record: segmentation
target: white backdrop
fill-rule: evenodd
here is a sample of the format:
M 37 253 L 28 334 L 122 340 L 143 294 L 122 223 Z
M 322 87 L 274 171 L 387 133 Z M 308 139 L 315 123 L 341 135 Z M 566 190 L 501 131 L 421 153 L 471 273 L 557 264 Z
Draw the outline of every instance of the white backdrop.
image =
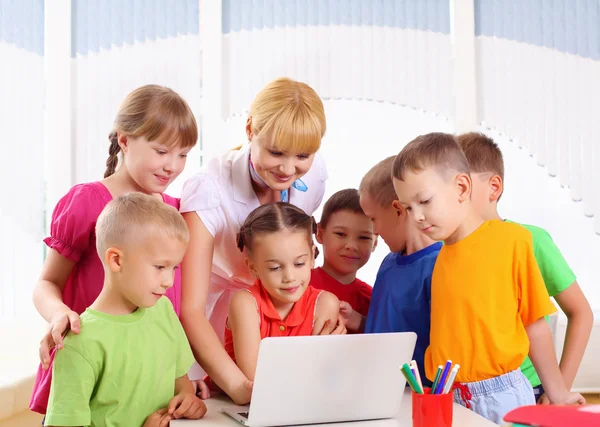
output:
M 0 104 L 0 145 L 3 155 L 3 163 L 0 169 L 0 179 L 4 189 L 0 204 L 0 234 L 2 241 L 0 248 L 0 324 L 14 318 L 31 316 L 33 312 L 30 295 L 43 258 L 43 249 L 39 242 L 42 237 L 44 220 L 43 159 L 43 106 L 44 102 L 43 43 L 43 0 L 30 1 L 24 2 L 0 2 Z
M 169 189 L 173 195 L 179 194 L 183 180 L 200 168 L 202 152 L 208 157 L 243 142 L 244 112 L 262 85 L 283 74 L 310 83 L 326 101 L 329 130 L 322 147 L 331 172 L 327 195 L 341 188 L 358 185 L 360 175 L 380 159 L 396 152 L 415 135 L 435 130 L 454 131 L 459 124 L 485 122 L 506 154 L 506 194 L 501 203 L 502 215 L 547 228 L 574 269 L 585 292 L 595 309 L 600 309 L 600 235 L 600 149 L 598 143 L 600 124 L 595 115 L 600 109 L 600 7 L 598 0 L 511 0 L 169 0 L 0 0 L 0 140 L 7 158 L 1 174 L 8 186 L 0 208 L 2 237 L 6 240 L 1 252 L 0 320 L 31 316 L 30 293 L 42 259 L 44 223 L 57 199 L 77 182 L 101 179 L 108 148 L 107 136 L 119 104 L 130 90 L 147 82 L 171 86 L 189 102 L 201 126 L 203 138 L 192 153 L 183 176 Z M 386 246 L 382 244 L 361 276 L 371 283 Z

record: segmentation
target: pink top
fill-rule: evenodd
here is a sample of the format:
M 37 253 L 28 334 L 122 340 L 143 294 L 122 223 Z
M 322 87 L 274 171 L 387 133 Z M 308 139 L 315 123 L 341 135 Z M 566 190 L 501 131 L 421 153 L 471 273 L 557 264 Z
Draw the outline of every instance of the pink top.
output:
M 102 288 L 104 279 L 104 270 L 96 249 L 95 228 L 97 219 L 104 207 L 112 200 L 112 196 L 106 187 L 100 181 L 75 185 L 59 202 L 54 209 L 50 229 L 50 236 L 44 239 L 48 247 L 76 263 L 64 286 L 62 294 L 64 303 L 79 315 L 96 300 Z M 43 370 L 40 364 L 38 370 L 30 403 L 30 410 L 45 414 L 50 390 L 52 369 Z M 179 316 L 181 293 L 181 274 L 178 268 L 175 275 L 174 286 L 165 293 L 172 302 L 176 312 Z M 179 210 L 179 199 L 163 194 L 163 201 Z M 51 354 L 51 365 L 54 358 L 54 350 Z

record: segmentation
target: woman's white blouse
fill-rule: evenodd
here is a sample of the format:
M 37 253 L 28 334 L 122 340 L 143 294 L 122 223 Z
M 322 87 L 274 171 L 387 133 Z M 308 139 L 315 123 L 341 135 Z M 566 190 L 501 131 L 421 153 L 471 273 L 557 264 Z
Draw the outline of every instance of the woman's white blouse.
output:
M 230 297 L 237 290 L 253 285 L 254 279 L 245 264 L 243 256 L 236 244 L 236 237 L 242 224 L 250 213 L 260 205 L 252 186 L 249 169 L 250 144 L 245 143 L 240 150 L 233 150 L 213 159 L 197 174 L 191 177 L 185 182 L 182 193 L 180 209 L 182 213 L 195 211 L 214 238 L 214 249 L 212 271 L 206 309 L 208 318 L 222 342 Z M 321 203 L 325 192 L 325 182 L 328 177 L 324 159 L 317 153 L 310 170 L 301 178 L 308 188 L 306 192 L 302 192 L 292 187 L 290 191 L 290 202 L 311 215 L 317 210 Z

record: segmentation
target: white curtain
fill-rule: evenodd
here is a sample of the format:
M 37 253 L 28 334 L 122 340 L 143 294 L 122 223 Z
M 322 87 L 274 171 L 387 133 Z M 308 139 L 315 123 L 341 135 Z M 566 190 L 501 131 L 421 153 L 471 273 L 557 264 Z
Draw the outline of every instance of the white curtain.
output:
M 43 172 L 43 23 L 44 17 L 43 0 L 4 1 L 0 2 L 0 85 L 0 145 L 4 156 L 0 174 L 3 190 L 0 206 L 0 234 L 2 241 L 0 252 L 0 323 L 29 315 L 32 311 L 31 292 L 43 258 L 41 240 L 44 221 Z
M 452 88 L 453 84 L 449 2 L 445 0 L 378 0 L 372 1 L 350 0 L 223 0 L 223 56 L 225 117 L 240 114 L 248 108 L 254 96 L 266 83 L 280 76 L 287 76 L 308 83 L 325 99 L 358 99 L 383 101 L 438 113 L 448 118 L 453 119 Z
M 180 94 L 191 106 L 200 127 L 202 118 L 201 67 L 201 45 L 199 33 L 199 0 L 157 0 L 145 1 L 123 0 L 72 0 L 73 110 L 75 161 L 75 182 L 83 182 L 101 179 L 104 172 L 109 143 L 107 138 L 119 106 L 127 94 L 137 87 L 150 83 L 168 86 Z M 190 155 L 185 173 L 169 189 L 170 193 L 178 194 L 183 179 L 200 167 L 200 143 Z
M 477 68 L 480 118 L 486 124 L 514 138 L 535 157 L 539 165 L 545 166 L 550 176 L 557 176 L 561 186 L 569 188 L 572 200 L 582 202 L 585 216 L 595 215 L 595 232 L 600 233 L 600 122 L 597 117 L 600 106 L 600 0 L 515 1 L 495 0 L 476 0 Z

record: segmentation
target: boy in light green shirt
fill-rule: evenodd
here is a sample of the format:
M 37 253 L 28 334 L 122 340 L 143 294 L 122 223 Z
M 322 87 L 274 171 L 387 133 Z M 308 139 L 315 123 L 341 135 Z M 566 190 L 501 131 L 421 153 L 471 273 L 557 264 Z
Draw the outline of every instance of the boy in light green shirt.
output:
M 550 296 L 554 298 L 567 317 L 568 321 L 565 343 L 560 363 L 560 369 L 567 388 L 571 388 L 585 351 L 593 324 L 593 313 L 587 300 L 577 282 L 574 274 L 547 231 L 536 226 L 520 224 L 532 233 L 535 256 L 547 289 Z M 468 161 L 472 179 L 472 204 L 485 220 L 501 219 L 497 210 L 497 204 L 503 192 L 504 166 L 502 154 L 498 146 L 491 138 L 479 133 L 467 133 L 458 136 L 457 139 Z M 532 385 L 538 403 L 549 403 L 540 380 L 529 358 L 526 358 L 521 369 Z
M 96 246 L 104 267 L 105 279 L 102 291 L 96 300 L 81 316 L 81 328 L 79 334 L 69 333 L 65 338 L 63 348 L 57 352 L 53 366 L 53 376 L 48 407 L 44 424 L 48 426 L 119 426 L 146 427 L 167 426 L 171 420 L 180 418 L 199 419 L 206 413 L 206 406 L 196 395 L 187 373 L 194 360 L 187 338 L 170 302 L 164 295 L 167 289 L 173 285 L 174 273 L 183 258 L 189 237 L 186 224 L 176 209 L 150 196 L 139 193 L 129 193 L 110 202 L 99 217 L 96 226 Z

